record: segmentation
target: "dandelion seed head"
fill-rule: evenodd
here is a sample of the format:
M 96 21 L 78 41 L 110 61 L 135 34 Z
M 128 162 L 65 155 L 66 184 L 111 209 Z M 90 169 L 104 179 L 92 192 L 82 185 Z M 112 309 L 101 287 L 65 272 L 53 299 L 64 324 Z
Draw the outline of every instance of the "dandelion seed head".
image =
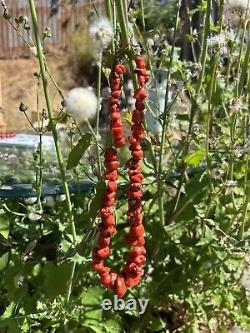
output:
M 69 91 L 65 98 L 64 103 L 65 108 L 66 106 L 66 111 L 74 118 L 77 123 L 77 124 L 81 124 L 85 122 L 94 117 L 97 111 L 97 98 L 92 89 L 93 88 L 87 88 L 77 87 Z
M 248 0 L 226 0 L 225 5 L 224 12 L 224 16 L 226 20 L 232 26 L 236 26 L 245 18 L 249 18 L 250 14 L 250 1 Z
M 112 39 L 113 35 L 113 29 L 112 25 L 108 19 L 104 17 L 102 17 L 92 23 L 89 29 L 90 36 L 93 38 L 96 43 L 101 49 L 105 49 L 108 46 Z

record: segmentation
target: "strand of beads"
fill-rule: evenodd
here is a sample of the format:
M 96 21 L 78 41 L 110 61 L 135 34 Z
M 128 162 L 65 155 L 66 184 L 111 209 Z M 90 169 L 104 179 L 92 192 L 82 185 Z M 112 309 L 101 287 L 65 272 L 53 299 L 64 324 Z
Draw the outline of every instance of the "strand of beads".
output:
M 99 231 L 98 246 L 93 252 L 93 261 L 92 265 L 95 271 L 99 273 L 101 284 L 113 290 L 119 297 L 123 297 L 127 291 L 127 287 L 134 287 L 140 282 L 142 274 L 142 265 L 146 262 L 144 243 L 145 245 L 142 209 L 142 183 L 143 179 L 141 161 L 143 157 L 143 153 L 141 145 L 141 140 L 144 136 L 143 119 L 144 101 L 147 96 L 145 85 L 149 78 L 146 69 L 144 61 L 141 57 L 137 57 L 136 60 L 139 88 L 135 94 L 136 102 L 132 117 L 132 136 L 127 139 L 130 144 L 131 157 L 128 162 L 130 183 L 127 195 L 128 201 L 128 210 L 127 214 L 129 219 L 130 229 L 129 233 L 125 238 L 126 243 L 130 246 L 128 257 L 124 268 L 120 274 L 111 272 L 110 268 L 105 265 L 105 260 L 110 254 L 110 246 L 111 238 L 116 232 L 114 212 L 116 191 L 118 186 L 117 181 L 119 175 L 118 171 L 119 165 L 117 149 L 127 143 L 124 137 L 119 106 L 119 100 L 121 96 L 121 75 L 126 74 L 126 69 L 122 64 L 116 65 L 111 85 L 111 96 L 109 101 L 111 124 L 110 125 L 114 148 L 107 148 L 104 155 L 105 159 L 104 163 L 106 170 L 104 176 L 106 183 L 106 188 L 100 212 L 102 221 L 99 226 Z
M 145 231 L 143 226 L 142 203 L 142 198 L 143 194 L 142 189 L 142 183 L 143 179 L 141 161 L 143 157 L 143 153 L 141 145 L 141 141 L 144 137 L 143 121 L 144 117 L 143 111 L 145 107 L 144 101 L 147 96 L 145 86 L 149 78 L 143 58 L 139 57 L 136 57 L 137 73 L 139 87 L 134 96 L 136 100 L 135 107 L 132 116 L 132 135 L 129 139 L 130 147 L 129 147 L 132 156 L 128 163 L 129 167 L 129 172 L 130 184 L 128 194 L 128 204 L 129 208 L 127 214 L 129 218 L 130 230 L 129 234 L 125 238 L 126 243 L 132 247 L 130 251 L 127 263 L 124 270 L 125 277 L 127 286 L 132 287 L 136 285 L 140 282 L 142 273 L 142 266 L 145 262 L 147 258 L 143 255 L 147 252 L 144 247 L 145 241 L 144 237 Z
M 110 126 L 111 131 L 113 139 L 113 145 L 118 148 L 123 146 L 126 144 L 126 140 L 124 136 L 123 129 L 123 127 L 121 119 L 121 111 L 119 105 L 119 101 L 121 97 L 122 92 L 121 87 L 122 89 L 121 75 L 125 74 L 126 72 L 126 68 L 123 64 L 119 64 L 115 66 L 114 73 L 111 83 L 111 95 L 109 100 L 110 116 L 111 121 Z

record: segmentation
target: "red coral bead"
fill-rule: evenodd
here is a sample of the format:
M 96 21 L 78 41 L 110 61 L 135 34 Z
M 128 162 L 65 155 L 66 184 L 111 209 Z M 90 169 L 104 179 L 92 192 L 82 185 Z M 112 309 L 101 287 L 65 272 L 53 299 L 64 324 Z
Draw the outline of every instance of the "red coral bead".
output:
M 111 95 L 114 99 L 115 98 L 119 99 L 121 97 L 122 93 L 122 91 L 120 90 L 114 90 L 116 91 L 112 91 Z
M 130 181 L 133 183 L 138 183 L 142 182 L 144 177 L 143 176 L 142 174 L 134 174 L 136 175 L 131 175 L 130 177 Z
M 119 119 L 113 120 L 111 115 L 110 119 L 111 117 L 111 123 L 110 127 L 112 131 L 113 128 L 118 128 L 116 127 L 122 128 L 123 124 L 122 125 L 121 117 L 117 118 Z
M 126 278 L 125 282 L 126 282 L 127 287 L 132 287 L 130 288 L 134 287 L 140 283 L 141 277 L 139 274 L 137 277 L 133 278 L 130 277 Z
M 106 149 L 106 150 L 104 154 L 105 159 L 109 161 L 117 160 L 118 157 L 117 154 L 116 150 L 113 148 L 110 148 Z
M 116 170 L 114 171 L 107 171 L 109 172 L 105 173 L 105 176 L 104 176 L 106 180 L 114 181 L 118 179 L 119 175 L 118 176 L 118 171 Z
M 137 67 L 141 69 L 146 67 L 144 58 L 140 56 L 137 56 L 135 59 L 135 60 Z
M 100 236 L 98 240 L 98 245 L 100 248 L 107 247 L 110 243 L 110 238 L 106 237 L 102 237 Z
M 138 110 L 134 110 L 132 114 L 132 122 L 142 122 L 144 117 L 143 113 L 142 112 Z
M 128 210 L 127 212 L 127 216 L 131 217 L 130 218 L 135 216 L 139 214 L 141 214 L 142 210 L 142 207 L 139 208 L 135 210 Z
M 125 282 L 124 277 L 123 277 L 119 275 L 118 275 L 116 280 L 115 283 L 114 287 L 114 291 L 117 296 L 121 298 L 126 294 L 127 288 Z
M 138 191 L 142 189 L 142 184 L 140 183 L 131 183 L 129 188 L 134 191 Z
M 139 151 L 133 151 L 132 154 L 133 158 L 137 160 L 139 160 L 143 158 L 143 151 L 141 150 L 137 150 Z
M 129 190 L 128 195 L 129 199 L 135 199 L 142 198 L 143 194 L 143 192 L 141 191 L 135 191 Z
M 108 181 L 106 187 L 107 191 L 111 192 L 115 192 L 117 190 L 118 186 L 116 182 L 114 181 Z
M 117 140 L 122 138 L 123 136 L 123 130 L 122 126 L 118 126 L 120 127 L 111 127 L 111 130 L 114 138 L 117 139 Z
M 110 112 L 111 113 L 120 112 L 120 111 L 119 107 L 115 104 L 113 105 L 111 105 L 109 110 Z
M 130 218 L 130 223 L 136 225 L 142 224 L 143 220 L 143 215 L 141 214 L 139 214 L 135 216 Z
M 99 263 L 92 263 L 92 268 L 97 272 L 100 274 L 106 274 L 110 272 L 110 268 L 104 266 L 103 262 Z
M 141 246 L 145 245 L 145 241 L 144 237 L 139 237 L 137 241 L 137 245 L 136 243 L 137 246 Z
M 119 168 L 120 163 L 117 161 L 105 161 L 104 164 L 107 170 L 109 171 L 113 171 L 117 169 L 118 168 Z
M 126 67 L 124 65 L 120 64 L 119 64 L 115 66 L 115 72 L 120 75 L 123 74 L 127 73 L 126 72 Z
M 99 225 L 100 232 L 102 237 L 110 237 L 114 234 L 116 233 L 116 229 L 114 225 L 112 225 L 108 226 L 102 223 L 102 224 Z
M 102 219 L 102 222 L 107 225 L 114 225 L 115 223 L 115 217 L 113 215 L 109 215 L 109 216 Z
M 124 137 L 118 140 L 114 140 L 114 146 L 117 148 L 119 148 L 125 145 L 126 144 L 126 140 Z
M 131 258 L 134 257 L 142 255 L 146 253 L 146 249 L 142 246 L 141 247 L 137 246 L 135 246 L 129 253 L 129 254 Z
M 102 217 L 106 217 L 110 215 L 111 214 L 113 214 L 114 209 L 111 207 L 102 207 L 101 210 L 101 215 Z
M 108 207 L 113 206 L 115 202 L 115 198 L 111 198 L 109 199 L 104 197 L 103 202 L 103 206 L 107 206 Z
M 139 88 L 137 91 L 136 91 L 134 95 L 135 99 L 139 100 L 141 101 L 145 99 L 148 95 L 144 87 Z
M 119 100 L 117 98 L 111 97 L 109 99 L 109 103 L 110 107 L 119 103 Z
M 110 118 L 112 121 L 116 121 L 121 119 L 121 117 L 120 112 L 114 112 L 110 114 Z
M 136 100 L 135 105 L 135 109 L 139 111 L 143 111 L 145 109 L 145 105 L 142 101 L 138 100 Z
M 118 78 L 118 80 L 116 79 L 112 81 L 111 88 L 112 91 L 117 91 L 121 89 L 121 82 Z
M 109 287 L 111 283 L 112 279 L 110 274 L 103 274 L 105 275 L 101 275 L 100 281 L 102 285 L 106 286 L 104 287 Z
M 136 210 L 140 208 L 141 208 L 141 202 L 136 200 L 137 199 L 130 199 L 129 202 L 129 210 Z M 130 220 L 131 224 L 137 225 L 136 224 L 138 223 L 136 222 L 132 223 Z
M 143 225 L 139 225 L 137 226 L 132 226 L 130 229 L 130 234 L 133 236 L 135 236 L 139 238 L 140 237 L 144 236 L 145 232 Z
M 143 255 L 139 255 L 141 256 L 138 256 L 132 259 L 131 261 L 140 267 L 140 266 L 144 265 L 144 264 L 146 261 L 146 257 Z
M 99 249 L 96 251 L 96 256 L 101 259 L 108 257 L 110 254 L 110 250 L 108 246 L 107 247 Z

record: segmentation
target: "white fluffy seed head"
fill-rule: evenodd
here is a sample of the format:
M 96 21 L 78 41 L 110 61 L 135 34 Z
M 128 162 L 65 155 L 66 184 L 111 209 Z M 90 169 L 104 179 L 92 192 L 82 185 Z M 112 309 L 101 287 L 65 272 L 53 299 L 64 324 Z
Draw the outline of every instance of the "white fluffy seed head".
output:
M 92 37 L 95 43 L 98 48 L 104 49 L 108 46 L 112 39 L 113 35 L 113 29 L 112 25 L 108 19 L 104 17 L 102 17 L 92 23 L 89 29 L 90 36 Z
M 97 109 L 97 98 L 92 89 L 91 87 L 87 88 L 77 87 L 69 91 L 65 98 L 64 103 L 67 112 L 74 118 L 77 123 L 77 124 L 81 124 L 91 119 L 96 115 Z
M 229 9 L 229 8 L 233 9 L 246 10 L 247 10 L 248 6 L 248 1 L 250 0 L 226 0 L 225 3 L 225 7 Z M 250 4 L 249 5 L 250 7 Z
M 232 26 L 236 26 L 241 22 L 245 20 L 250 18 L 250 0 L 226 0 L 225 2 L 224 11 L 224 15 L 227 22 Z

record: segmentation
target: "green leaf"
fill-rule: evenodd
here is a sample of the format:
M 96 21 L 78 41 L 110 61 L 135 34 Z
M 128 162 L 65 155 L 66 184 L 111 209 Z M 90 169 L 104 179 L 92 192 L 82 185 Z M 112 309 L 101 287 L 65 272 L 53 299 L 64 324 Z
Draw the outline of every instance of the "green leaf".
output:
M 187 156 L 186 155 L 185 162 L 186 164 L 190 166 L 198 166 L 203 160 L 205 156 L 205 151 L 203 150 L 197 150 L 196 152 L 192 153 Z
M 69 154 L 67 164 L 67 170 L 69 170 L 75 167 L 79 164 L 79 162 L 87 148 L 90 146 L 92 137 L 93 136 L 89 133 L 85 133 L 87 134 L 83 135 L 76 145 L 71 151 Z
M 71 265 L 67 263 L 57 266 L 51 263 L 47 263 L 44 268 L 44 288 L 46 293 L 49 298 L 49 299 L 53 299 L 59 295 L 61 295 L 59 294 L 65 295 L 66 290 L 69 278 L 70 278 Z
M 85 314 L 84 323 L 84 327 L 88 327 L 89 328 L 96 333 L 103 332 L 104 332 L 103 326 L 102 315 L 102 310 L 101 305 L 103 292 L 104 292 L 102 288 L 98 287 L 94 287 L 92 288 L 88 288 L 88 290 L 87 291 L 83 291 L 80 296 L 81 302 L 84 306 Z
M 1 315 L 1 319 L 6 319 L 11 317 L 14 311 L 16 305 L 14 301 L 12 301 L 6 308 L 2 316 Z
M 216 294 L 212 296 L 211 299 L 211 303 L 217 307 L 221 307 L 220 306 L 222 302 L 222 298 L 220 294 Z
M 96 186 L 96 193 L 90 205 L 89 210 L 86 217 L 89 219 L 91 218 L 95 218 L 97 214 L 101 207 L 102 201 L 104 195 L 105 189 L 106 188 L 105 181 L 99 181 Z
M 3 211 L 5 210 L 0 210 L 0 234 L 6 239 L 8 238 L 9 234 L 9 227 L 10 227 L 8 218 L 5 212 Z
M 10 251 L 7 252 L 0 257 L 0 272 L 8 267 L 10 256 Z

